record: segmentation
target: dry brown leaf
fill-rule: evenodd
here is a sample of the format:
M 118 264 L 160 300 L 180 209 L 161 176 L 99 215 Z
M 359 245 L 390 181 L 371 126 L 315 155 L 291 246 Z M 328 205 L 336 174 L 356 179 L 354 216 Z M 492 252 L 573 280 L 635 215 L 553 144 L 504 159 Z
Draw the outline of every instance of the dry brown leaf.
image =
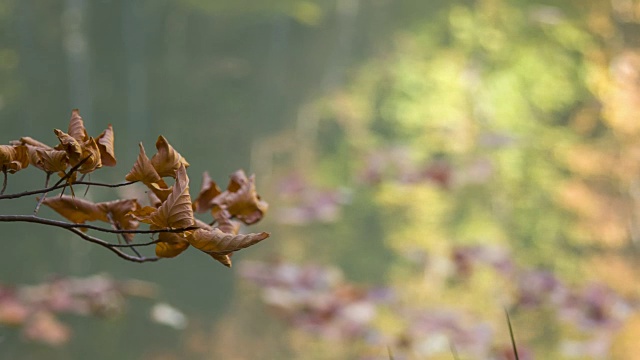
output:
M 176 173 L 180 166 L 189 167 L 189 163 L 173 148 L 163 136 L 159 136 L 156 143 L 157 153 L 151 158 L 151 162 L 158 174 L 162 177 L 168 176 L 176 178 Z
M 155 227 L 160 229 L 163 228 L 161 224 L 156 224 L 152 223 L 151 219 L 151 215 L 155 214 L 158 209 L 154 207 L 149 206 L 145 206 L 129 213 L 134 219 L 147 224 L 154 225 Z
M 215 182 L 211 178 L 206 170 L 203 174 L 201 189 L 197 197 L 193 203 L 193 207 L 194 211 L 202 213 L 207 211 L 211 209 L 213 205 L 211 203 L 214 198 L 222 193 L 222 192 Z
M 162 203 L 161 199 L 152 191 L 151 192 L 147 192 L 147 195 L 150 203 L 154 208 L 158 208 Z
M 223 209 L 216 207 L 212 213 L 217 225 L 216 227 L 222 231 L 226 233 L 235 235 L 239 233 L 240 228 L 240 224 L 231 220 L 231 216 L 229 212 Z
M 83 151 L 81 143 L 79 142 L 73 137 L 66 133 L 58 129 L 54 129 L 54 133 L 58 138 L 61 143 L 54 148 L 57 150 L 64 150 L 67 154 L 71 165 L 77 164 L 82 158 Z
M 171 188 L 164 188 L 160 187 L 157 183 L 150 183 L 152 184 L 147 184 L 148 187 L 155 196 L 159 199 L 161 203 L 167 200 L 168 196 L 171 194 L 172 190 Z
M 82 159 L 87 158 L 87 160 L 80 166 L 79 171 L 80 173 L 85 174 L 95 171 L 97 169 L 102 167 L 100 151 L 96 142 L 94 138 L 90 137 L 89 140 L 84 143 L 82 147 Z
M 160 177 L 147 156 L 144 147 L 142 143 L 139 143 L 140 152 L 136 162 L 131 170 L 125 177 L 126 181 L 139 181 L 148 186 L 152 183 L 156 183 L 161 188 L 167 188 L 167 186 L 163 179 Z
M 128 213 L 141 209 L 136 199 L 126 199 L 124 200 L 118 200 L 107 202 L 96 203 L 99 208 L 107 214 L 107 217 L 118 230 L 136 230 L 140 223 L 132 216 Z M 124 233 L 123 236 L 128 243 L 132 241 L 135 234 L 131 233 Z
M 25 145 L 27 148 L 29 160 L 29 163 L 39 169 L 45 171 L 43 161 L 42 161 L 36 151 L 40 148 L 30 145 Z
M 116 161 L 114 147 L 114 134 L 113 129 L 111 123 L 96 139 L 100 152 L 101 159 L 104 166 L 109 166 L 111 167 L 116 165 Z
M 213 254 L 209 254 L 211 257 L 225 266 L 229 268 L 233 267 L 232 266 L 232 262 L 231 258 L 232 252 L 231 254 L 225 255 Z
M 29 156 L 27 147 L 23 145 L 0 145 L 0 168 L 4 171 L 11 173 L 14 173 L 22 169 L 27 167 L 29 164 Z
M 69 135 L 78 141 L 78 143 L 83 143 L 88 140 L 87 132 L 86 131 L 82 117 L 80 116 L 79 109 L 73 109 L 72 112 L 70 121 L 68 129 L 68 135 Z
M 22 137 L 18 140 L 11 141 L 12 146 L 13 145 L 28 145 L 33 146 L 38 148 L 53 149 L 52 147 L 36 140 L 30 137 Z
M 195 222 L 191 205 L 191 199 L 189 193 L 189 180 L 184 166 L 180 166 L 177 172 L 176 182 L 171 189 L 171 193 L 158 209 L 148 206 L 130 213 L 135 219 L 145 223 L 150 224 L 150 229 L 155 230 L 169 228 L 183 228 L 193 226 Z M 160 257 L 171 257 L 176 256 L 186 249 L 189 245 L 188 241 L 183 237 L 187 234 L 165 233 L 160 233 L 156 247 L 156 255 Z
M 62 178 L 65 174 L 66 170 L 69 165 L 69 160 L 66 152 L 62 150 L 49 149 L 41 148 L 34 148 L 35 150 L 36 156 L 39 161 L 36 166 L 49 173 L 58 173 Z
M 237 170 L 231 177 L 227 190 L 216 197 L 211 203 L 227 210 L 231 215 L 236 217 L 246 224 L 251 224 L 255 223 L 261 219 L 268 208 L 268 204 L 260 198 L 256 191 L 255 184 L 255 174 L 248 179 L 243 170 Z
M 173 233 L 160 233 L 158 237 L 159 242 L 156 245 L 155 252 L 157 257 L 168 258 L 174 257 L 178 255 L 188 248 L 190 244 L 187 240 L 179 234 Z
M 100 221 L 109 222 L 106 211 L 93 202 L 78 198 L 64 195 L 44 199 L 42 203 L 48 206 L 73 223 L 82 224 L 88 221 Z
M 226 233 L 217 228 L 211 230 L 205 229 L 198 229 L 192 232 L 187 238 L 191 245 L 200 250 L 209 254 L 224 255 L 230 254 L 232 252 L 240 250 L 255 244 L 269 237 L 267 232 L 235 235 Z
M 155 224 L 160 224 L 164 227 L 177 228 L 191 227 L 194 223 L 194 218 L 189 191 L 189 179 L 187 175 L 185 166 L 181 165 L 177 172 L 176 180 L 172 188 L 172 192 L 158 209 L 157 212 L 151 215 L 151 222 Z

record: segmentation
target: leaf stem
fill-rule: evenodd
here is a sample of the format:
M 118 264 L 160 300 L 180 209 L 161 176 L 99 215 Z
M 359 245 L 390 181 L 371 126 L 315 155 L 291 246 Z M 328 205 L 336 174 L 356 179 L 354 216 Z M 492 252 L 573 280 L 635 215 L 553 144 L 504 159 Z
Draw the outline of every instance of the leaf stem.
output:
M 84 233 L 77 227 L 89 227 L 85 225 L 69 223 L 43 218 L 32 215 L 0 215 L 0 222 L 28 222 L 57 227 L 65 229 L 77 235 L 81 238 L 87 241 L 106 248 L 121 258 L 128 261 L 139 263 L 157 261 L 160 259 L 156 257 L 133 256 L 123 252 L 116 246 L 96 237 Z M 115 232 L 115 230 L 107 229 L 107 232 Z

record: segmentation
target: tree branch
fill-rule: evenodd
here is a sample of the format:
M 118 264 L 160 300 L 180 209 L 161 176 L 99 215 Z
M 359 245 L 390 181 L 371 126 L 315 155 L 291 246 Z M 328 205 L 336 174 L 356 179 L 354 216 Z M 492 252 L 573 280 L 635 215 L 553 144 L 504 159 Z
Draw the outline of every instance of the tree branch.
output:
M 139 246 L 147 246 L 158 243 L 155 241 L 138 244 L 112 244 L 96 237 L 91 236 L 82 232 L 79 228 L 85 228 L 110 233 L 132 233 L 149 234 L 166 232 L 177 233 L 197 229 L 197 226 L 187 227 L 189 228 L 173 229 L 145 230 L 115 230 L 91 225 L 71 223 L 43 218 L 33 215 L 0 215 L 0 222 L 28 222 L 57 227 L 65 229 L 74 233 L 86 241 L 99 245 L 108 249 L 124 260 L 140 263 L 160 260 L 156 257 L 131 256 L 123 252 L 117 248 L 131 248 Z
M 47 188 L 29 191 L 13 194 L 1 195 L 0 200 L 7 199 L 12 199 L 19 198 L 31 195 L 35 195 L 49 192 L 55 190 L 63 188 L 68 186 L 66 183 L 61 185 L 55 185 Z M 114 188 L 131 185 L 138 181 L 131 181 L 115 184 L 110 184 L 95 182 L 74 182 L 73 185 L 89 185 L 93 186 Z
M 147 246 L 154 245 L 160 242 L 160 240 L 155 240 L 148 242 L 144 243 L 140 243 L 136 244 L 135 243 L 125 244 L 113 244 L 112 247 L 117 248 L 131 248 Z
M 101 227 L 88 224 L 80 224 L 61 221 L 44 218 L 33 215 L 0 215 L 0 222 L 26 222 L 37 223 L 65 228 L 85 228 L 108 233 L 123 234 L 129 233 L 136 234 L 140 234 L 171 233 L 179 233 L 192 230 L 195 230 L 199 228 L 198 226 L 193 226 L 182 228 L 170 228 L 154 230 L 119 230 Z

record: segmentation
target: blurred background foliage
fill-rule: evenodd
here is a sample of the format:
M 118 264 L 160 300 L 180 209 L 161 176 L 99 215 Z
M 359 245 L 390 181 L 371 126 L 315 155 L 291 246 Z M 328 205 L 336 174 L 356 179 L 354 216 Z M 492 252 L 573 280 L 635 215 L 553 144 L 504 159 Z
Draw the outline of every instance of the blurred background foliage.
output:
M 313 295 L 341 304 L 344 317 L 375 303 L 375 313 L 352 338 L 322 331 L 337 315 L 325 315 L 311 330 L 296 319 L 315 310 L 318 304 L 284 302 L 282 294 L 299 294 L 306 282 L 261 279 L 262 291 L 196 253 L 144 267 L 121 263 L 104 252 L 70 239 L 65 233 L 3 225 L 3 237 L 12 243 L 0 257 L 2 283 L 38 282 L 51 273 L 83 275 L 105 270 L 117 277 L 134 277 L 158 283 L 162 296 L 193 320 L 184 331 L 149 326 L 144 306 L 134 302 L 123 316 L 105 322 L 69 318 L 74 335 L 66 346 L 52 351 L 25 341 L 9 328 L 0 328 L 0 351 L 21 360 L 46 353 L 49 359 L 75 357 L 150 359 L 214 358 L 237 359 L 273 358 L 300 359 L 385 358 L 388 344 L 400 359 L 451 359 L 450 340 L 466 358 L 509 359 L 502 349 L 509 341 L 502 308 L 511 310 L 518 342 L 531 357 L 561 359 L 632 359 L 638 349 L 638 253 L 640 197 L 640 1 L 534 1 L 304 0 L 240 1 L 20 1 L 4 0 L 0 2 L 0 106 L 3 142 L 27 135 L 52 143 L 51 127 L 65 126 L 71 108 L 80 107 L 89 133 L 98 133 L 108 121 L 114 124 L 119 166 L 96 175 L 107 181 L 120 181 L 136 157 L 138 140 L 150 144 L 161 133 L 188 159 L 194 192 L 201 171 L 208 170 L 219 183 L 240 166 L 257 175 L 258 189 L 272 207 L 260 229 L 272 232 L 270 240 L 239 255 L 239 265 L 248 258 L 296 264 L 333 265 L 332 270 L 267 270 L 273 277 L 310 278 L 323 284 Z M 9 189 L 15 191 L 43 182 L 20 173 Z M 33 204 L 0 203 L 2 213 L 28 213 Z M 432 317 L 446 314 L 458 331 L 440 331 Z M 89 195 L 100 200 L 127 195 L 93 188 Z M 394 300 L 373 300 L 367 291 L 385 288 Z M 290 287 L 265 293 L 274 282 Z M 413 328 L 415 318 L 432 325 Z M 260 298 L 276 311 L 266 313 Z

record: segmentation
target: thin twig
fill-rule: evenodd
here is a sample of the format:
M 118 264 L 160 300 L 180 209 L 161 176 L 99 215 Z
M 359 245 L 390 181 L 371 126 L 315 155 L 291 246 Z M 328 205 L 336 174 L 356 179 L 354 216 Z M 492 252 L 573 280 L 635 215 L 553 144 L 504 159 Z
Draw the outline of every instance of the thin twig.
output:
M 512 346 L 515 358 L 515 360 L 519 360 L 519 357 L 515 340 L 511 322 L 509 314 L 506 308 L 504 309 L 507 320 L 510 336 Z
M 38 223 L 66 228 L 77 228 L 90 229 L 107 233 L 124 234 L 128 233 L 137 234 L 151 234 L 168 232 L 166 233 L 179 233 L 197 229 L 200 227 L 193 226 L 182 228 L 170 228 L 154 230 L 117 230 L 86 224 L 78 224 L 44 218 L 32 215 L 0 215 L 0 222 L 25 222 Z
M 74 172 L 82 166 L 87 160 L 94 155 L 90 154 L 88 156 L 84 158 L 80 161 L 67 172 L 65 174 L 54 186 L 60 185 L 63 182 L 73 175 Z
M 46 176 L 45 183 L 44 187 L 47 188 L 48 188 L 50 179 L 52 173 L 50 172 L 46 172 Z
M 127 186 L 139 182 L 137 181 L 131 181 L 114 184 L 110 184 L 97 182 L 85 181 L 78 181 L 73 183 L 75 184 L 73 185 L 86 185 L 102 187 L 115 188 L 125 186 Z
M 138 257 L 129 255 L 123 252 L 113 245 L 103 240 L 84 233 L 75 224 L 42 218 L 31 215 L 0 215 L 0 221 L 7 222 L 30 222 L 62 228 L 72 232 L 87 241 L 99 245 L 108 249 L 114 253 L 119 257 L 125 260 L 139 263 L 150 262 L 160 260 L 156 257 Z
M 138 250 L 134 247 L 129 248 L 135 253 L 137 257 L 141 258 L 143 256 L 137 251 Z
M 87 185 L 87 186 L 84 193 L 83 197 L 87 197 L 86 196 L 90 188 L 90 185 Z M 84 178 L 86 174 L 85 174 L 81 177 L 80 181 L 82 181 Z M 89 180 L 90 178 L 90 173 L 89 175 Z
M 4 192 L 6 189 L 8 177 L 7 179 L 7 172 L 5 167 L 3 166 L 2 170 L 3 174 L 3 183 L 2 188 L 0 191 L 0 195 L 4 194 Z
M 67 184 L 60 185 L 55 185 L 47 188 L 29 191 L 13 194 L 9 194 L 0 196 L 0 200 L 7 199 L 12 199 L 19 198 L 31 195 L 35 195 L 49 192 L 55 190 L 63 188 L 67 186 Z M 138 181 L 130 181 L 126 182 L 114 184 L 110 184 L 95 182 L 76 182 L 73 184 L 80 185 L 89 185 L 101 187 L 115 188 L 119 187 L 126 186 L 136 183 Z
M 73 173 L 93 155 L 89 154 L 88 156 L 83 159 L 74 166 L 67 172 L 65 174 L 54 186 L 54 187 L 59 185 L 64 181 L 72 176 Z M 49 192 L 45 192 L 44 194 L 39 200 L 33 212 L 33 215 L 37 215 L 38 212 L 40 208 L 48 193 Z M 75 196 L 73 189 L 69 183 L 69 186 L 72 192 L 72 195 Z M 64 193 L 64 187 L 63 190 L 60 196 Z
M 34 217 L 38 212 L 42 204 L 48 193 L 45 193 L 38 201 L 36 206 L 33 212 Z
M 160 242 L 160 240 L 155 240 L 148 242 L 144 243 L 140 243 L 118 244 L 113 244 L 112 247 L 123 248 L 131 248 L 147 246 L 154 245 Z

